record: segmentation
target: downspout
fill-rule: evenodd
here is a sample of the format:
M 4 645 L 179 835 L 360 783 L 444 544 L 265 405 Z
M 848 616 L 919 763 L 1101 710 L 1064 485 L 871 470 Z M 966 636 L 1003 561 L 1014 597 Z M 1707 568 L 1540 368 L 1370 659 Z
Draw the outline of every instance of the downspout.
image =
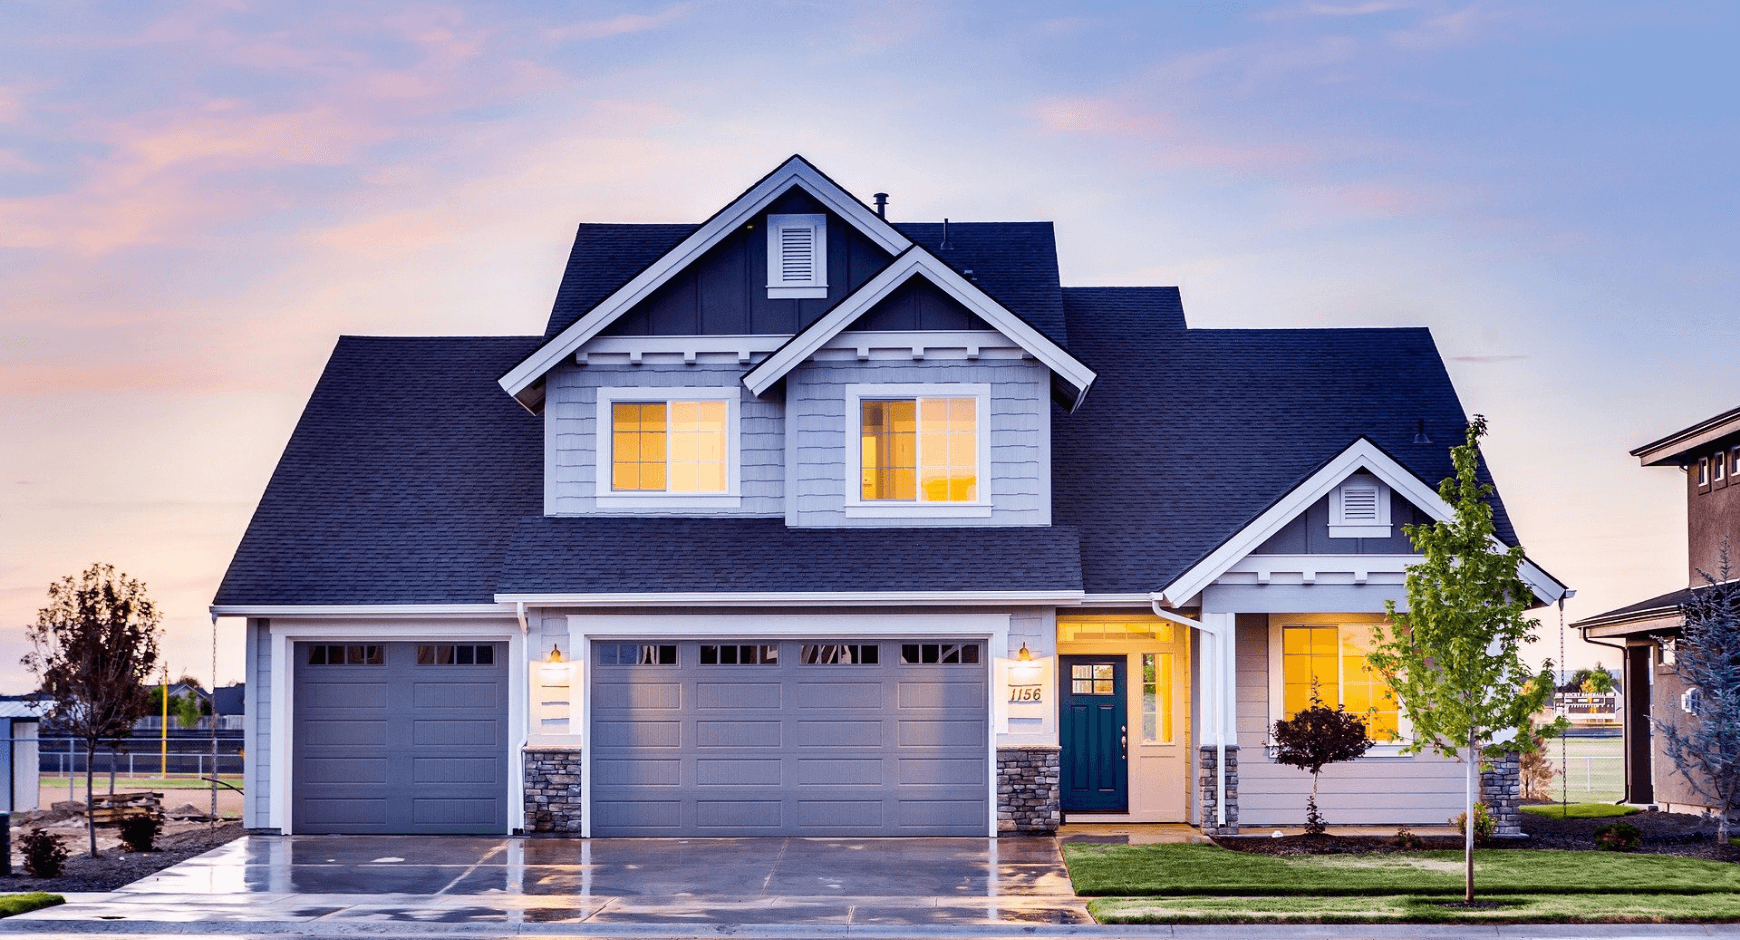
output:
M 1223 684 L 1225 679 L 1225 663 L 1218 661 L 1225 658 L 1228 639 L 1219 628 L 1211 628 L 1207 624 L 1172 613 L 1162 608 L 1160 599 L 1151 599 L 1152 610 L 1158 617 L 1196 630 L 1213 640 L 1219 668 L 1211 671 L 1204 669 L 1203 674 L 1210 696 L 1204 696 L 1213 702 L 1213 723 L 1217 762 L 1216 773 L 1216 828 L 1224 828 L 1226 821 L 1226 778 L 1226 751 Z
M 525 657 L 524 672 L 526 677 L 521 741 L 514 771 L 518 787 L 522 814 L 525 801 L 526 784 L 525 773 L 526 750 L 529 746 L 529 737 L 532 720 L 532 701 L 531 656 L 533 651 L 527 646 L 529 642 L 529 626 L 524 601 L 516 601 L 516 614 L 522 637 L 522 653 Z M 526 821 L 522 815 L 522 825 L 519 831 L 526 832 Z

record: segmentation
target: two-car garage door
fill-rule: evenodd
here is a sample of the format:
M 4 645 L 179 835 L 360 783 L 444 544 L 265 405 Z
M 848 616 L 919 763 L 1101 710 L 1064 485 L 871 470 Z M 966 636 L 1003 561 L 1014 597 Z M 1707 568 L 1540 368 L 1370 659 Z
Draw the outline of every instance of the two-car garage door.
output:
M 985 835 L 989 817 L 987 681 L 981 642 L 738 639 L 729 641 L 595 642 L 592 659 L 592 834 L 597 836 L 736 835 Z

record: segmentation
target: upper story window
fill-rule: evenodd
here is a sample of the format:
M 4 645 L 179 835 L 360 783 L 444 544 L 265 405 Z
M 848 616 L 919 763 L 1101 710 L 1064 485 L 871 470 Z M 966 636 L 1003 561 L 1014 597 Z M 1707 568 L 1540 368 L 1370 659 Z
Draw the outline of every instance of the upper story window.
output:
M 1710 485 L 1711 479 L 1710 459 L 1706 457 L 1699 460 L 1697 472 L 1697 478 L 1698 486 L 1702 487 Z
M 768 298 L 823 298 L 827 296 L 826 218 L 825 214 L 769 214 L 768 219 Z
M 856 385 L 847 387 L 848 420 L 857 422 L 849 437 L 856 452 L 848 456 L 856 478 L 850 481 L 846 502 L 848 515 L 989 515 L 984 471 L 988 464 L 988 385 L 933 385 Z
M 682 508 L 719 508 L 738 504 L 738 475 L 737 390 L 733 388 L 612 388 L 598 390 L 598 481 L 596 494 L 601 508 Z
M 1729 453 L 1729 470 L 1730 476 L 1740 476 L 1740 445 L 1731 449 Z
M 1373 476 L 1358 474 L 1348 479 L 1331 491 L 1329 532 L 1330 538 L 1388 538 L 1392 533 L 1389 488 Z
M 1724 453 L 1718 452 L 1712 459 L 1713 480 L 1717 482 L 1723 482 L 1726 478 L 1727 461 Z

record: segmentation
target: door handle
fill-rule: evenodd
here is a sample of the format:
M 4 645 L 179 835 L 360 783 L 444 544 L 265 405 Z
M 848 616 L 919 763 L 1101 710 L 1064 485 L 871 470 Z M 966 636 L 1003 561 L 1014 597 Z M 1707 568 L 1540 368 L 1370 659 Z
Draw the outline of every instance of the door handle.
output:
M 1127 725 L 1120 725 L 1120 746 L 1123 758 L 1127 761 L 1128 755 L 1128 744 Z

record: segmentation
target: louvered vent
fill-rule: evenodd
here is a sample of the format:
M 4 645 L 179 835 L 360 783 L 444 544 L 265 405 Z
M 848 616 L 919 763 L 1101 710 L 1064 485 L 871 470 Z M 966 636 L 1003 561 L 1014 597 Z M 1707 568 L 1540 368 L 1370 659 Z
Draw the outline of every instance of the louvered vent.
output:
M 779 232 L 780 270 L 780 284 L 808 286 L 815 281 L 815 230 L 808 225 L 782 227 Z
M 770 298 L 825 298 L 827 294 L 827 261 L 826 214 L 770 214 L 767 218 L 767 240 L 768 294 Z
M 1358 484 L 1349 484 L 1342 489 L 1342 519 L 1345 524 L 1376 524 L 1380 523 L 1379 508 L 1379 493 L 1376 486 Z

